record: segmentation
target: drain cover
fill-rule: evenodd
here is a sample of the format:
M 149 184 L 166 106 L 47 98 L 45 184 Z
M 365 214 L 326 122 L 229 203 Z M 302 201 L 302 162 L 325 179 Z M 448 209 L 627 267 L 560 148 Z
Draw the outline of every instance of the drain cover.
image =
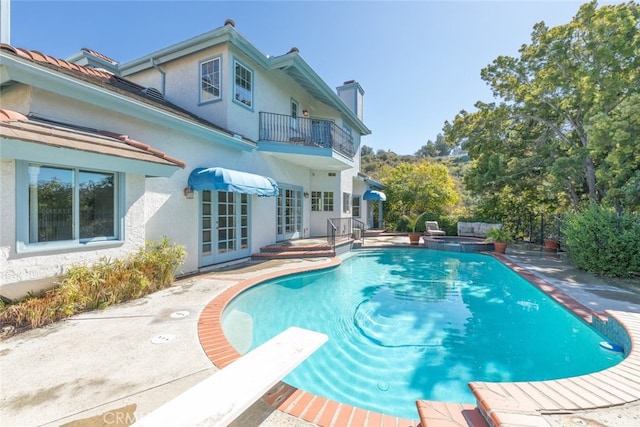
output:
M 178 311 L 174 312 L 169 316 L 172 318 L 182 318 L 186 317 L 190 315 L 190 312 L 185 310 L 181 310 L 183 311 Z
M 150 341 L 154 344 L 161 344 L 166 343 L 174 339 L 176 335 L 170 334 L 161 334 L 154 336 Z

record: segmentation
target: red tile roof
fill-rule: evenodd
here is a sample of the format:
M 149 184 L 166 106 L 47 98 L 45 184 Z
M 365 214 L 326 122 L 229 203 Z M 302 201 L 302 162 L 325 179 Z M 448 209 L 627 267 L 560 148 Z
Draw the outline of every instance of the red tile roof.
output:
M 234 133 L 196 115 L 166 100 L 160 100 L 145 93 L 145 87 L 102 69 L 98 69 L 86 66 L 82 66 L 32 50 L 17 48 L 4 43 L 0 43 L 0 49 L 11 53 L 22 58 L 35 62 L 82 80 L 99 86 L 110 91 L 126 96 L 144 104 L 148 104 L 167 112 L 233 137 Z M 107 61 L 114 62 L 115 61 L 97 52 L 84 48 L 83 50 Z M 243 138 L 244 142 L 255 142 Z
M 186 163 L 148 145 L 139 141 L 130 138 L 126 135 L 102 130 L 93 132 L 70 125 L 58 123 L 54 124 L 41 121 L 14 111 L 0 109 L 0 136 L 7 138 L 42 144 L 57 147 L 77 150 L 154 163 L 178 166 L 182 168 L 186 168 Z

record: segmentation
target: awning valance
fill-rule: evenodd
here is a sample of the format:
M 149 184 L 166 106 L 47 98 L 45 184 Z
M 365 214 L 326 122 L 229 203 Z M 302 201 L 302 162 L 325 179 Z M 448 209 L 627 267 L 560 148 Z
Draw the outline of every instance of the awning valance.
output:
M 365 200 L 378 201 L 386 201 L 386 196 L 383 192 L 375 190 L 367 190 L 363 195 L 363 199 Z
M 197 168 L 192 171 L 188 179 L 188 185 L 191 189 L 200 191 L 205 190 L 215 190 L 253 194 L 260 196 L 278 196 L 278 187 L 275 181 L 268 177 L 219 167 L 213 167 L 211 168 Z

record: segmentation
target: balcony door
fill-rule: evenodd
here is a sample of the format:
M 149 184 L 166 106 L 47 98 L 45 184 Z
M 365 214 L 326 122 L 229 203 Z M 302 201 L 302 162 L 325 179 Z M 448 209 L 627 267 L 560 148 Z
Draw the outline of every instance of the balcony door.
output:
M 249 237 L 249 195 L 235 192 L 218 191 L 202 190 L 200 229 L 200 267 L 250 256 Z
M 312 138 L 313 142 L 327 148 L 331 148 L 331 128 L 332 122 L 326 120 L 322 120 L 312 119 L 311 124 Z
M 298 187 L 290 186 L 279 184 L 280 191 L 277 200 L 277 240 L 280 241 L 300 238 L 304 237 L 302 225 L 303 211 L 303 204 L 302 188 Z

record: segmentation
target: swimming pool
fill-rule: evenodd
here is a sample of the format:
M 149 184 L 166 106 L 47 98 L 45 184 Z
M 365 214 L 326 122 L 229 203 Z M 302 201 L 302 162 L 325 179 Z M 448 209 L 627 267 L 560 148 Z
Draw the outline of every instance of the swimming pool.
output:
M 285 379 L 289 384 L 327 398 L 383 413 L 409 418 L 415 416 L 415 399 L 474 402 L 467 386 L 468 381 L 514 381 L 562 378 L 602 370 L 619 362 L 623 357 L 603 351 L 598 344 L 604 338 L 532 285 L 491 257 L 477 254 L 454 253 L 415 249 L 359 250 L 355 255 L 345 258 L 341 266 L 334 269 L 291 276 L 270 281 L 245 291 L 230 303 L 223 313 L 223 327 L 230 342 L 243 354 L 289 326 L 294 325 L 326 333 L 331 338 L 325 345 Z

